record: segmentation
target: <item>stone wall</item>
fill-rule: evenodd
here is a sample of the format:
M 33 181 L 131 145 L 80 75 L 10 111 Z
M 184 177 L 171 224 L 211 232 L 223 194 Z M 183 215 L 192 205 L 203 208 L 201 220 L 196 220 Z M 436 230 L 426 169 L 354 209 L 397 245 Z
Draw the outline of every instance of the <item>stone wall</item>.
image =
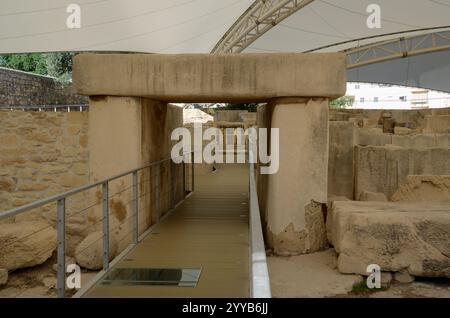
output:
M 88 127 L 88 112 L 32 112 L 0 110 L 0 212 L 12 208 L 65 191 L 88 182 L 88 153 L 87 149 L 88 139 L 87 133 Z
M 353 121 L 330 121 L 330 127 L 329 131 L 330 137 L 329 149 L 328 184 L 328 197 L 342 196 L 352 200 L 359 199 L 359 192 L 354 196 L 355 192 L 354 169 L 354 159 L 353 155 L 355 146 L 380 146 L 378 147 L 390 146 L 401 147 L 405 149 L 419 149 L 425 154 L 434 149 L 450 149 L 450 134 L 434 133 L 423 134 L 401 135 L 389 134 L 383 133 L 381 128 L 359 128 Z M 374 183 L 382 182 L 382 180 L 374 180 Z M 444 174 L 443 172 L 438 174 Z
M 329 123 L 329 150 L 328 173 L 328 196 L 342 196 L 352 200 L 353 197 L 354 186 L 353 173 L 353 156 L 357 135 L 357 130 L 352 122 L 338 121 Z
M 29 112 L 4 110 L 0 111 L 0 212 L 61 193 L 73 188 L 157 161 L 170 158 L 171 147 L 175 142 L 170 140 L 170 132 L 183 124 L 182 108 L 141 98 L 104 97 L 91 102 L 90 112 Z M 77 259 L 83 267 L 94 269 L 101 268 L 102 187 L 98 186 L 66 198 L 66 254 Z M 170 159 L 139 172 L 139 230 L 141 234 L 185 197 L 183 164 L 173 164 Z M 132 241 L 133 217 L 133 191 L 131 174 L 109 182 L 109 197 L 111 244 L 116 247 L 111 254 L 112 258 L 125 248 Z M 41 227 L 51 232 L 56 226 L 56 202 L 46 205 L 0 221 L 8 226 L 26 227 L 30 242 L 38 240 Z M 28 267 L 27 263 L 20 263 L 17 268 Z M 44 243 L 45 260 L 49 255 Z M 134 121 L 128 122 L 133 117 Z
M 242 115 L 246 114 L 249 112 L 246 110 L 216 110 L 214 114 L 214 121 L 219 122 L 217 121 L 236 122 L 242 122 L 243 120 L 241 116 Z
M 384 193 L 388 199 L 393 195 L 400 185 L 404 183 L 409 175 L 446 175 L 450 174 L 450 148 L 413 149 L 400 147 L 388 146 L 356 146 L 355 151 L 355 197 L 358 198 L 363 191 L 378 192 Z
M 59 83 L 52 77 L 44 76 L 0 67 L 0 106 L 4 106 L 43 105 L 62 105 L 87 104 L 89 99 L 76 93 L 71 85 L 66 86 Z

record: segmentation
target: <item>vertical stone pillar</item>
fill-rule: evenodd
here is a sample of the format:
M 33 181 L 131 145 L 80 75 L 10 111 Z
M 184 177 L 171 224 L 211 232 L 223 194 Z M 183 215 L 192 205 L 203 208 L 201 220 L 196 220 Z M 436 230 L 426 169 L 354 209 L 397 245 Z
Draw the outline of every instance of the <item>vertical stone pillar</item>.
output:
M 89 159 L 90 181 L 94 182 L 157 161 L 169 158 L 173 142 L 170 140 L 172 129 L 182 126 L 182 109 L 178 107 L 162 102 L 139 97 L 126 97 L 104 96 L 104 97 L 90 97 L 89 122 Z M 165 214 L 171 207 L 173 198 L 177 202 L 184 197 L 182 174 L 182 165 L 171 167 L 172 163 L 168 160 L 158 166 L 144 169 L 138 174 L 139 180 L 139 228 L 141 233 L 147 229 L 157 219 L 156 212 L 156 191 L 154 190 L 155 178 L 159 176 L 160 191 L 158 196 L 160 213 Z M 132 225 L 132 193 L 131 184 L 132 180 L 131 175 L 111 181 L 109 185 L 110 200 L 111 228 L 116 227 L 120 223 L 124 233 L 118 233 L 119 239 L 128 233 Z M 97 221 L 101 219 L 101 206 L 97 205 L 94 210 Z M 97 198 L 101 197 L 100 189 L 91 195 Z M 127 240 L 123 240 L 123 245 L 129 244 Z
M 89 120 L 89 164 L 91 181 L 96 181 L 131 169 L 141 165 L 146 158 L 141 149 L 142 132 L 141 125 L 141 117 L 142 107 L 140 98 L 132 97 L 122 97 L 102 96 L 102 97 L 90 97 Z
M 323 249 L 327 246 L 323 208 L 327 200 L 328 139 L 328 99 L 274 99 L 266 107 L 266 114 L 265 118 L 266 126 L 279 129 L 279 172 L 267 176 L 267 185 L 265 209 L 268 242 L 276 254 L 283 255 L 290 255 L 314 252 Z

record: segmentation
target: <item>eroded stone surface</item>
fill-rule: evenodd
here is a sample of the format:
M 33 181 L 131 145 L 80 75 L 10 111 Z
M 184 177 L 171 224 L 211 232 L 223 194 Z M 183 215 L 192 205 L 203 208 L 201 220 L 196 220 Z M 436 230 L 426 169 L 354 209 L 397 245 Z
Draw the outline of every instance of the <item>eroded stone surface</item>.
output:
M 103 269 L 103 235 L 101 231 L 92 233 L 85 238 L 77 247 L 75 251 L 75 260 L 81 267 L 93 270 Z M 114 236 L 110 234 L 109 241 L 109 258 L 110 262 L 115 256 L 117 251 L 117 242 Z
M 421 201 L 435 201 L 450 202 L 450 175 L 412 175 L 407 177 L 405 183 L 401 185 L 391 198 L 391 201 L 397 202 L 402 201 L 416 202 Z
M 351 273 L 366 274 L 366 267 L 371 264 L 378 264 L 382 270 L 392 272 L 405 271 L 414 276 L 435 277 L 450 277 L 450 204 L 442 203 L 394 203 L 376 202 L 334 201 L 327 217 L 327 234 L 330 242 L 339 254 L 338 269 L 344 273 Z
M 0 286 L 2 286 L 6 284 L 8 280 L 8 270 L 6 269 L 0 268 Z
M 291 223 L 284 231 L 277 235 L 270 233 L 271 245 L 274 247 L 273 252 L 278 255 L 296 255 L 306 253 L 311 253 L 324 250 L 329 245 L 326 236 L 324 213 L 324 205 L 313 201 L 305 208 L 305 221 L 306 229 L 299 231 L 295 231 L 293 224 Z
M 26 222 L 4 224 L 0 224 L 0 267 L 5 268 L 9 270 L 35 266 L 44 263 L 52 254 L 56 247 L 56 231 L 47 223 L 43 221 L 30 221 Z
M 384 193 L 367 191 L 362 191 L 359 198 L 359 201 L 373 201 L 386 202 L 388 201 Z
M 345 275 L 338 272 L 336 268 L 336 260 L 337 256 L 333 249 L 311 254 L 287 257 L 271 256 L 267 258 L 271 286 L 272 296 L 277 297 L 331 297 L 350 292 L 355 284 L 359 283 L 363 278 L 359 275 Z

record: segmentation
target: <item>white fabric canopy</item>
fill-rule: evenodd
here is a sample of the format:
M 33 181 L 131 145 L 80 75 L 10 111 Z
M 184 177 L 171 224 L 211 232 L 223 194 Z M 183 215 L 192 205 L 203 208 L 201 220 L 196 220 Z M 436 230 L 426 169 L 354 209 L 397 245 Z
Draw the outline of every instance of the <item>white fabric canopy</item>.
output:
M 227 31 L 254 2 L 253 0 L 61 0 L 0 0 L 0 53 L 71 51 L 117 51 L 163 53 L 209 53 Z M 242 52 L 333 52 L 388 39 L 450 29 L 450 0 L 315 0 L 276 25 L 252 43 Z M 448 51 L 443 54 L 416 56 L 412 64 L 403 59 L 366 66 L 360 71 L 354 69 L 348 73 L 352 79 L 387 82 L 406 83 L 450 91 L 450 64 Z M 81 29 L 68 29 L 66 25 L 67 14 L 66 9 L 71 2 L 81 6 Z M 379 4 L 381 11 L 381 29 L 369 29 L 366 23 L 369 14 L 366 10 L 369 4 Z M 413 65 L 429 65 L 432 61 L 432 70 Z
M 193 52 L 209 52 L 218 40 L 234 22 L 251 4 L 253 0 L 96 0 L 0 0 L 0 53 L 67 51 L 125 51 L 170 53 Z M 81 29 L 68 29 L 66 25 L 67 16 L 66 9 L 70 3 L 78 3 L 81 8 Z
M 415 30 L 443 27 L 450 27 L 450 0 L 320 0 L 316 0 L 286 19 L 247 48 L 244 52 L 302 52 L 314 50 L 321 52 L 335 52 L 357 46 L 393 38 L 397 38 L 403 35 L 412 35 L 425 33 L 430 31 L 409 32 Z M 366 24 L 369 14 L 365 11 L 370 4 L 378 4 L 381 9 L 381 29 L 369 29 Z M 348 42 L 339 46 L 335 43 Z M 397 34 L 386 36 L 380 35 L 397 33 Z M 359 40 L 368 37 L 376 37 L 364 40 Z M 319 49 L 327 46 L 331 47 Z
M 0 0 L 0 53 L 63 51 L 73 50 L 128 51 L 163 53 L 209 52 L 233 23 L 239 18 L 254 1 L 251 0 L 56 0 Z M 407 32 L 420 29 L 450 26 L 450 0 L 315 0 L 280 23 L 249 46 L 244 52 L 302 52 L 332 45 L 319 51 L 337 51 L 360 44 L 382 40 L 386 37 L 350 42 L 352 40 L 392 33 Z M 67 29 L 66 20 L 69 15 L 65 10 L 70 3 L 78 3 L 81 8 L 81 29 Z M 369 29 L 366 25 L 368 14 L 365 9 L 372 3 L 380 4 L 382 24 L 381 29 Z M 339 42 L 349 42 L 341 45 L 332 46 Z M 387 37 L 399 37 L 398 33 Z

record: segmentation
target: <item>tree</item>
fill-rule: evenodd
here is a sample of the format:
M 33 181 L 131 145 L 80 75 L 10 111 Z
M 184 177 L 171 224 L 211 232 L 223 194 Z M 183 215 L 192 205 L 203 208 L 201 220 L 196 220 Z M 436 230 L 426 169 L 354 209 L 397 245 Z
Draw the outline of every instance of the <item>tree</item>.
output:
M 66 83 L 71 81 L 72 73 L 72 60 L 75 53 L 73 52 L 57 52 L 55 53 L 38 53 L 16 54 L 6 55 L 0 56 L 0 66 L 33 73 L 55 77 L 62 83 Z
M 47 71 L 45 58 L 42 54 L 38 53 L 30 53 L 28 54 L 15 54 L 2 56 L 0 60 L 0 66 L 23 71 L 30 72 L 43 75 L 47 75 Z
M 340 109 L 353 106 L 355 99 L 355 97 L 353 96 L 344 96 L 330 102 L 330 108 L 333 109 Z
M 53 53 L 46 54 L 45 58 L 47 71 L 48 75 L 58 78 L 61 82 L 68 82 L 71 80 L 72 70 L 72 60 L 75 53 L 71 52 L 59 52 Z
M 224 109 L 231 110 L 246 110 L 250 112 L 256 112 L 256 111 L 258 104 L 259 103 L 228 103 L 227 105 L 223 107 Z

